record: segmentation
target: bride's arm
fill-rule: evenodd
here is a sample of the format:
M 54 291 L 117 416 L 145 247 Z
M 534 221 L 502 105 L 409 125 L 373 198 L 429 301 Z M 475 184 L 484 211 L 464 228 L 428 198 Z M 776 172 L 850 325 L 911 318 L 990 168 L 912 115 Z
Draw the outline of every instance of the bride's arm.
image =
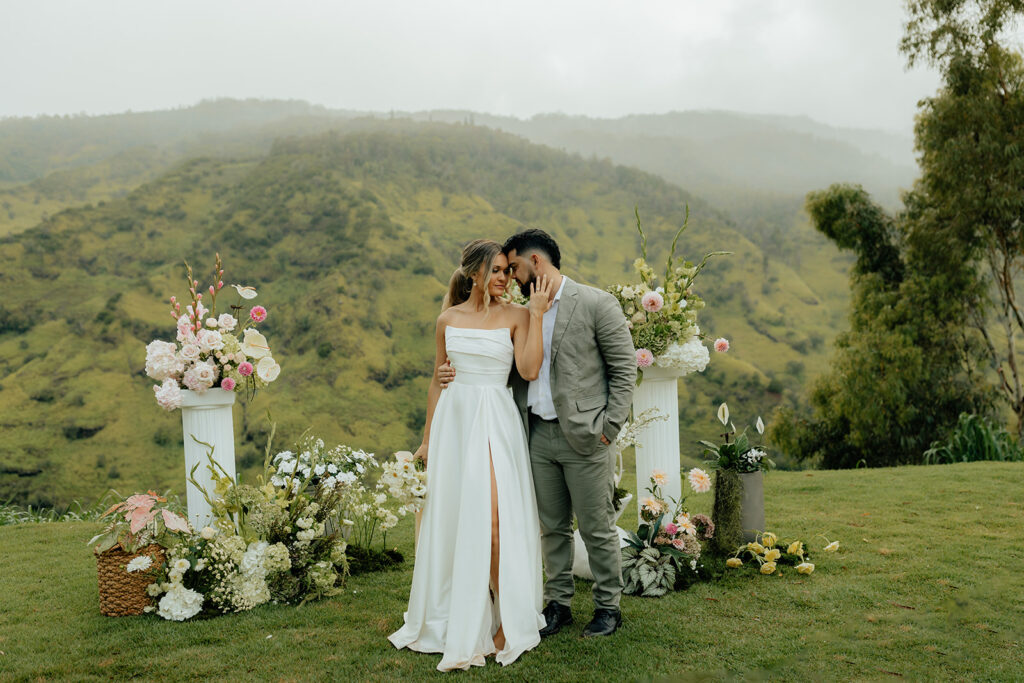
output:
M 445 330 L 448 324 L 446 316 L 442 314 L 437 320 L 435 337 L 436 345 L 436 354 L 433 375 L 428 390 L 426 419 L 421 446 L 416 450 L 414 457 L 421 459 L 426 465 L 428 448 L 430 428 L 434 411 L 442 390 L 438 375 L 440 366 L 447 362 L 447 358 L 445 338 Z
M 531 295 L 528 308 L 518 310 L 516 324 L 513 330 L 514 351 L 516 366 L 524 380 L 533 381 L 538 377 L 543 361 L 543 315 L 550 307 L 554 295 L 551 279 L 541 275 Z

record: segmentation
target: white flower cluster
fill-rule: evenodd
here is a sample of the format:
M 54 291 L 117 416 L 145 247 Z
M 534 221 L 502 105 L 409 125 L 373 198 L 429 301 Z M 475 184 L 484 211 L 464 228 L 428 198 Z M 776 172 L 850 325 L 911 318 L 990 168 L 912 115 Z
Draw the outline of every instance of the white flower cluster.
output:
M 175 555 L 189 551 L 180 547 L 171 552 L 167 582 L 151 584 L 146 590 L 151 597 L 163 596 L 158 603 L 157 614 L 166 619 L 180 621 L 188 619 L 199 613 L 208 596 L 214 606 L 223 611 L 245 611 L 270 600 L 270 593 L 267 576 L 290 569 L 289 550 L 281 543 L 271 545 L 265 541 L 257 541 L 246 546 L 241 537 L 234 535 L 216 537 L 213 529 L 207 526 L 199 536 L 205 541 L 213 540 L 203 547 L 203 555 L 192 564 L 189 559 Z M 209 587 L 207 596 L 185 585 Z
M 684 344 L 673 343 L 669 345 L 665 352 L 655 358 L 654 363 L 657 366 L 677 369 L 683 371 L 684 375 L 694 372 L 701 372 L 707 367 L 710 357 L 707 347 L 703 344 L 698 336 L 694 335 Z
M 412 453 L 407 451 L 401 451 L 395 454 L 395 460 L 384 464 L 382 468 L 382 473 L 377 486 L 377 490 L 385 490 L 400 503 L 399 513 L 403 515 L 407 512 L 415 512 L 421 510 L 424 503 L 427 491 L 426 480 L 426 472 L 417 469 Z
M 344 445 L 337 446 L 329 450 L 325 450 L 323 441 L 319 439 L 305 441 L 303 451 L 297 455 L 291 451 L 284 451 L 276 454 L 272 460 L 274 472 L 270 480 L 274 486 L 280 488 L 291 487 L 296 494 L 307 481 L 313 479 L 332 491 L 339 486 L 351 486 L 369 469 L 377 465 L 372 453 L 354 449 Z
M 739 456 L 740 471 L 755 471 L 761 467 L 762 460 L 766 457 L 766 452 L 758 448 L 753 448 Z

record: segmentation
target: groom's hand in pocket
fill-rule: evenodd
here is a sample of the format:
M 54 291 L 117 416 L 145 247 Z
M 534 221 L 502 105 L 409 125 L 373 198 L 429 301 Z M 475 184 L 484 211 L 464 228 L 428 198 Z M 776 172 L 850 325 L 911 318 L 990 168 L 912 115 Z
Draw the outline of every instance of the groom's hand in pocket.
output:
M 447 360 L 443 365 L 439 366 L 438 371 L 438 377 L 440 386 L 443 391 L 450 383 L 454 381 L 456 373 L 454 369 Z

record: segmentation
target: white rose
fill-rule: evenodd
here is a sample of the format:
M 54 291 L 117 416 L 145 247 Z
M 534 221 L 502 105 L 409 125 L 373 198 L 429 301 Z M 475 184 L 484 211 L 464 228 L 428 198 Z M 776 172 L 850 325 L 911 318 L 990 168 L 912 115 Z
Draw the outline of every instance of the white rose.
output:
M 264 356 L 258 363 L 256 367 L 256 372 L 258 377 L 265 382 L 273 382 L 278 376 L 280 372 L 280 365 L 270 356 Z
M 237 321 L 234 316 L 224 313 L 219 316 L 217 324 L 220 329 L 224 331 L 229 331 L 234 330 L 237 324 Z
M 241 345 L 241 351 L 248 357 L 254 359 L 260 359 L 270 355 L 270 351 L 268 343 L 265 337 L 254 329 L 249 328 L 244 331 L 243 338 Z
M 219 332 L 215 330 L 203 330 L 198 333 L 197 337 L 199 345 L 202 351 L 207 352 L 218 351 L 224 348 L 223 338 Z
M 206 326 L 210 328 L 215 328 L 219 325 L 217 319 L 213 318 L 208 318 L 206 321 Z
M 194 344 L 186 344 L 182 346 L 180 354 L 182 359 L 187 362 L 194 362 L 198 361 L 200 354 L 200 347 Z
M 212 386 L 216 378 L 216 371 L 215 366 L 207 363 L 198 363 L 195 367 L 195 376 L 197 381 L 208 388 Z
M 200 534 L 204 540 L 211 540 L 216 537 L 217 533 L 216 529 L 210 526 L 206 526 L 201 530 Z

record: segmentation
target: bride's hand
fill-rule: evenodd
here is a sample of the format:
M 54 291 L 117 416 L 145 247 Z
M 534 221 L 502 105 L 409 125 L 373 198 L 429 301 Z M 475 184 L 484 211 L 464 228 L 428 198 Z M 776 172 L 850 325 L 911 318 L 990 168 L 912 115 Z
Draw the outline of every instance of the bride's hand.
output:
M 554 295 L 553 288 L 553 280 L 546 275 L 541 275 L 536 281 L 531 283 L 530 290 L 529 307 L 531 314 L 537 314 L 542 315 L 550 309 Z
M 426 467 L 427 461 L 427 454 L 428 448 L 426 444 L 421 444 L 419 448 L 415 452 L 413 456 L 413 460 L 421 460 Z

